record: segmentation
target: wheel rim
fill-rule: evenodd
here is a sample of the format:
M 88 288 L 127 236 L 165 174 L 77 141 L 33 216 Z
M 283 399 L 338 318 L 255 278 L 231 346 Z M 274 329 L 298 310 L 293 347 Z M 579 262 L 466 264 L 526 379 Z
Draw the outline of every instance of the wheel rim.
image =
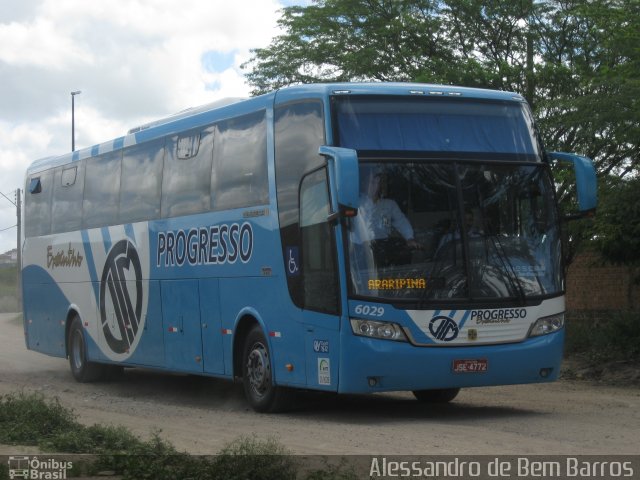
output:
M 71 350 L 73 365 L 76 370 L 81 370 L 83 366 L 83 341 L 81 333 L 79 331 L 75 331 L 72 340 Z
M 271 371 L 268 353 L 264 345 L 260 343 L 255 343 L 247 357 L 247 375 L 252 392 L 258 397 L 264 396 L 267 392 L 271 383 Z

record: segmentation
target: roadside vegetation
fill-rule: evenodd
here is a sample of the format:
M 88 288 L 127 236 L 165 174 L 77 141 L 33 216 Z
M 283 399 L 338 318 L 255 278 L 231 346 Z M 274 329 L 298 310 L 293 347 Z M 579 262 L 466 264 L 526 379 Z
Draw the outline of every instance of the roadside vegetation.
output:
M 586 316 L 582 318 L 577 318 L 568 324 L 566 351 L 568 355 L 583 355 L 594 361 L 611 361 L 640 360 L 640 312 L 614 312 L 603 318 L 599 316 Z
M 0 269 L 0 313 L 10 313 L 19 311 L 17 303 L 17 291 L 16 284 L 17 266 L 2 266 Z
M 315 480 L 348 480 L 357 478 L 354 472 L 344 465 L 331 465 L 325 462 L 314 469 L 302 463 L 274 439 L 262 440 L 251 437 L 241 437 L 224 446 L 216 455 L 205 457 L 190 456 L 185 452 L 179 452 L 156 432 L 147 440 L 142 440 L 124 427 L 98 425 L 86 426 L 79 423 L 72 410 L 60 404 L 59 399 L 47 399 L 41 393 L 22 393 L 0 396 L 0 444 L 28 446 L 37 446 L 44 452 L 52 452 L 68 454 L 91 454 L 96 456 L 75 462 L 71 475 L 93 475 L 107 471 L 126 479 L 145 479 L 172 480 L 176 478 L 207 479 L 219 479 L 292 480 L 296 479 Z M 7 466 L 0 463 L 0 479 L 8 478 Z
M 567 323 L 567 331 L 565 349 L 565 359 L 564 378 L 596 380 L 621 386 L 640 385 L 640 311 L 623 311 L 604 314 L 593 314 L 571 315 Z

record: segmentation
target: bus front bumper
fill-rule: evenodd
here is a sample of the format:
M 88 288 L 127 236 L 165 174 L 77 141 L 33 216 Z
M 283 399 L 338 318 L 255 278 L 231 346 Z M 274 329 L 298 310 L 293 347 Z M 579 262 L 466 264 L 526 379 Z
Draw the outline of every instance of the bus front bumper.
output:
M 338 391 L 342 393 L 370 393 L 386 391 L 405 391 L 549 382 L 557 379 L 562 361 L 565 329 L 555 333 L 527 339 L 518 343 L 478 346 L 448 347 L 417 347 L 407 343 L 354 336 L 351 332 L 344 332 L 343 336 Z M 467 362 L 486 365 L 486 371 L 454 372 L 454 365 Z

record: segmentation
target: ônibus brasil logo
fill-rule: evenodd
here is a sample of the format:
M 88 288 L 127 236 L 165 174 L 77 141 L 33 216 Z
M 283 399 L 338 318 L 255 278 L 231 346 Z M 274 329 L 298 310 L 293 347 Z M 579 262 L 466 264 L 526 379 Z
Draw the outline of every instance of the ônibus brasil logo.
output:
M 141 265 L 138 254 L 134 246 L 129 240 L 125 239 L 118 242 L 111 248 L 106 259 L 100 283 L 100 310 L 102 326 L 106 342 L 114 353 L 121 354 L 128 353 L 139 331 L 143 298 Z M 112 319 L 107 313 L 107 301 L 111 302 Z
M 73 467 L 73 462 L 69 461 L 52 458 L 41 460 L 36 457 L 31 458 L 27 456 L 9 456 L 8 461 L 8 471 L 10 479 L 21 478 L 35 480 L 63 480 L 68 478 L 68 473 Z
M 446 342 L 454 340 L 458 336 L 459 328 L 456 322 L 452 319 L 446 316 L 436 316 L 429 322 L 429 330 L 435 339 Z

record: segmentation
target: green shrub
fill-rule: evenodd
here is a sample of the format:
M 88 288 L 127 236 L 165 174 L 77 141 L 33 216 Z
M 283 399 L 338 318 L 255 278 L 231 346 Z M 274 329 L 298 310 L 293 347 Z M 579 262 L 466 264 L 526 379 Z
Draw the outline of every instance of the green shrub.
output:
M 640 360 L 640 312 L 627 311 L 629 312 L 613 312 L 596 316 L 587 316 L 569 319 L 567 323 L 567 339 L 565 348 L 568 355 L 574 355 L 585 356 L 589 359 L 595 361 Z
M 343 457 L 338 465 L 329 464 L 325 461 L 322 469 L 311 471 L 305 476 L 305 480 L 357 480 L 358 477 L 353 468 L 347 465 Z
M 281 444 L 272 439 L 261 441 L 255 438 L 241 437 L 225 446 L 213 461 L 211 468 L 212 478 L 226 478 L 230 480 L 243 480 L 249 478 L 257 480 L 296 479 L 297 466 L 292 456 Z
M 0 443 L 27 445 L 37 445 L 45 451 L 62 452 L 70 454 L 95 454 L 99 456 L 88 465 L 82 465 L 81 470 L 93 475 L 101 471 L 113 471 L 124 479 L 172 480 L 176 478 L 211 480 L 296 480 L 299 474 L 297 460 L 283 446 L 273 439 L 261 440 L 254 437 L 241 437 L 229 443 L 215 457 L 193 457 L 177 451 L 171 444 L 161 439 L 157 431 L 149 441 L 142 440 L 123 427 L 97 425 L 85 426 L 77 422 L 71 410 L 61 405 L 58 399 L 46 399 L 41 393 L 22 393 L 0 396 Z M 345 468 L 344 462 L 336 467 L 323 462 L 318 469 L 305 472 L 305 480 L 351 480 L 357 478 L 353 471 Z M 0 480 L 9 472 L 0 465 Z M 79 473 L 79 466 L 72 474 Z
M 52 438 L 67 432 L 78 429 L 80 425 L 76 421 L 71 410 L 62 406 L 58 399 L 48 400 L 41 394 L 35 393 L 27 394 L 23 392 L 16 394 L 9 394 L 0 397 L 0 443 L 12 444 L 36 445 L 42 441 L 47 441 Z
M 0 266 L 0 313 L 12 313 L 20 310 L 17 301 L 17 266 Z

